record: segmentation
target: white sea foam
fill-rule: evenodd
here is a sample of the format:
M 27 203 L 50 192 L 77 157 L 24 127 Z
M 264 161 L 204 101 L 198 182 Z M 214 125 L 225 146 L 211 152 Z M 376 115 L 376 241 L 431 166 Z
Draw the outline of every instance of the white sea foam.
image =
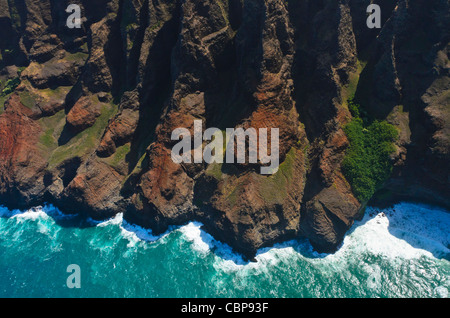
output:
M 40 207 L 35 207 L 28 210 L 23 211 L 21 210 L 9 210 L 3 207 L 0 208 L 0 217 L 13 218 L 19 219 L 22 220 L 28 220 L 35 221 L 39 218 L 48 218 L 48 216 L 45 212 L 42 207 L 38 206 Z
M 97 227 L 112 227 L 108 230 L 88 231 L 92 236 L 89 242 L 92 247 L 100 250 L 106 262 L 114 262 L 115 254 L 109 252 L 117 247 L 117 243 L 125 244 L 122 240 L 128 240 L 124 257 L 137 255 L 136 251 L 149 246 L 160 246 L 152 243 L 168 236 L 181 234 L 182 240 L 190 242 L 190 246 L 197 256 L 210 258 L 216 274 L 211 278 L 218 289 L 223 288 L 226 296 L 226 282 L 222 278 L 232 279 L 237 289 L 246 290 L 252 283 L 252 278 L 268 279 L 272 285 L 270 291 L 277 295 L 277 290 L 282 290 L 273 274 L 281 272 L 285 275 L 293 276 L 292 285 L 298 277 L 296 273 L 302 271 L 309 279 L 298 281 L 308 285 L 299 287 L 313 289 L 327 281 L 331 282 L 338 277 L 346 283 L 359 289 L 360 294 L 383 295 L 388 288 L 390 294 L 404 296 L 416 289 L 435 297 L 449 298 L 450 282 L 445 276 L 449 268 L 449 243 L 450 213 L 441 209 L 418 204 L 402 203 L 390 209 L 367 208 L 365 217 L 354 225 L 346 236 L 340 249 L 335 254 L 321 254 L 314 252 L 308 241 L 304 239 L 294 240 L 259 250 L 256 257 L 256 262 L 247 262 L 228 245 L 216 240 L 202 229 L 202 223 L 193 222 L 180 227 L 172 227 L 162 235 L 153 235 L 152 231 L 126 222 L 121 213 L 108 220 L 94 223 Z M 68 217 L 52 206 L 46 206 L 23 211 L 11 211 L 0 207 L 0 217 L 9 218 L 8 222 L 2 222 L 1 226 L 17 223 L 8 234 L 20 240 L 22 228 L 21 223 L 32 222 L 36 223 L 38 231 L 53 238 L 55 249 L 62 248 L 56 237 L 61 228 L 53 223 L 55 219 Z M 406 288 L 400 284 L 405 278 L 412 288 Z M 314 290 L 314 295 L 321 295 L 322 290 Z M 331 294 L 339 295 L 339 290 L 333 290 Z M 313 282 L 319 276 L 319 283 Z M 417 282 L 424 286 L 415 286 Z M 331 285 L 330 289 L 339 288 Z
M 96 221 L 92 220 L 90 221 L 98 227 L 119 226 L 122 238 L 126 239 L 130 242 L 126 245 L 129 247 L 135 247 L 137 243 L 142 242 L 154 242 L 162 238 L 170 233 L 174 229 L 171 228 L 165 233 L 161 235 L 153 235 L 152 229 L 147 229 L 137 225 L 128 223 L 123 217 L 123 213 L 119 213 L 110 219 L 105 221 Z
M 33 223 L 37 231 L 38 232 L 47 236 L 49 241 L 48 245 L 54 252 L 62 250 L 62 245 L 58 240 L 58 236 L 61 230 L 60 227 L 55 226 L 55 219 L 68 217 L 52 206 L 38 206 L 24 211 L 20 210 L 11 210 L 1 207 L 0 210 L 0 217 L 8 218 L 10 220 L 15 220 L 19 226 L 20 227 L 15 226 L 11 227 L 6 225 L 8 223 L 3 223 L 2 226 L 7 226 L 15 240 L 20 240 L 20 238 L 25 232 L 26 227 L 21 226 L 22 224 L 29 223 Z
M 449 298 L 449 291 L 446 287 L 442 286 L 439 286 L 434 289 L 434 296 L 441 298 Z M 450 285 L 449 283 L 448 285 Z
M 37 206 L 27 210 L 20 210 L 18 209 L 10 210 L 4 207 L 0 206 L 0 217 L 10 218 L 14 218 L 24 220 L 36 221 L 40 219 L 47 219 L 51 218 L 57 220 L 66 219 L 70 219 L 76 216 L 73 214 L 65 214 L 55 207 L 51 205 L 47 205 L 43 206 Z
M 122 224 L 123 220 L 123 213 L 118 213 L 113 217 L 107 220 L 102 221 L 90 220 L 89 221 L 94 223 L 95 225 L 99 227 L 104 227 L 112 225 L 117 225 Z
M 339 250 L 333 254 L 321 254 L 313 251 L 311 245 L 306 240 L 297 240 L 275 245 L 274 247 L 261 249 L 256 256 L 257 263 L 247 263 L 239 261 L 239 257 L 229 250 L 224 253 L 228 257 L 217 260 L 216 267 L 226 271 L 235 271 L 243 268 L 252 269 L 263 267 L 274 267 L 280 262 L 292 262 L 300 258 L 323 268 L 324 272 L 331 272 L 342 271 L 350 265 L 348 263 L 366 252 L 393 260 L 398 259 L 411 259 L 423 257 L 448 259 L 450 254 L 449 245 L 450 213 L 441 209 L 418 204 L 406 203 L 401 203 L 392 208 L 380 210 L 375 208 L 368 208 L 362 221 L 356 222 L 345 238 Z M 380 271 L 375 266 L 364 268 L 369 275 L 368 285 L 374 287 L 380 282 Z M 200 238 L 199 230 L 190 232 L 191 235 L 197 235 L 191 240 L 199 242 Z M 217 250 L 215 254 L 220 255 L 223 251 Z M 206 248 L 206 244 L 202 244 L 203 248 Z M 215 244 L 220 250 L 221 246 Z
M 138 240 L 150 242 L 153 242 L 158 240 L 162 238 L 172 231 L 170 229 L 165 233 L 161 235 L 154 235 L 152 231 L 152 230 L 144 228 L 140 226 L 123 221 L 121 225 L 121 229 L 123 233 L 130 233 Z
M 257 262 L 244 262 L 228 248 L 213 241 L 214 251 L 216 255 L 214 266 L 217 272 L 237 275 L 236 284 L 248 284 L 250 277 L 271 277 L 273 272 L 282 269 L 294 275 L 298 271 L 306 271 L 304 275 L 311 275 L 310 289 L 315 286 L 314 279 L 334 281 L 338 276 L 359 290 L 360 295 L 383 295 L 388 289 L 390 294 L 403 297 L 414 296 L 414 291 L 419 290 L 433 297 L 449 297 L 450 281 L 441 278 L 436 266 L 449 268 L 449 241 L 450 213 L 441 209 L 418 204 L 402 203 L 391 209 L 382 209 L 368 208 L 363 220 L 356 222 L 345 238 L 339 250 L 333 254 L 321 254 L 313 251 L 312 247 L 307 240 L 301 239 L 283 243 L 258 251 L 256 258 Z M 201 237 L 199 230 L 190 232 L 192 241 L 198 242 Z M 334 295 L 341 293 L 339 287 L 329 283 Z M 439 287 L 431 287 L 430 282 L 439 280 Z M 402 285 L 406 278 L 411 287 L 405 289 Z M 221 275 L 217 274 L 217 286 L 220 286 Z M 322 291 L 316 290 L 315 295 L 321 295 Z M 273 287 L 272 292 L 277 293 L 277 287 Z
M 408 203 L 401 203 L 391 208 L 382 210 L 369 207 L 363 219 L 355 224 L 346 237 L 340 249 L 335 254 L 321 254 L 314 252 L 309 244 L 304 240 L 297 240 L 278 244 L 270 248 L 265 248 L 258 251 L 256 258 L 257 262 L 247 262 L 228 245 L 218 241 L 201 229 L 202 224 L 198 222 L 192 222 L 178 229 L 188 241 L 192 242 L 192 249 L 205 254 L 213 251 L 217 259 L 216 265 L 227 271 L 235 271 L 243 268 L 272 267 L 278 263 L 301 257 L 310 262 L 324 261 L 323 264 L 333 262 L 333 267 L 340 263 L 344 266 L 349 255 L 357 255 L 364 252 L 369 252 L 375 255 L 381 255 L 385 257 L 409 259 L 424 256 L 429 257 L 448 258 L 450 254 L 449 248 L 450 244 L 450 213 L 441 209 L 424 205 Z M 128 247 L 134 247 L 139 241 L 154 242 L 171 233 L 176 228 L 172 227 L 162 235 L 153 235 L 151 230 L 127 223 L 123 218 L 123 214 L 119 213 L 114 217 L 106 221 L 93 221 L 98 227 L 113 226 L 120 226 L 121 236 L 129 241 Z M 64 214 L 54 207 L 50 206 L 38 207 L 25 211 L 9 210 L 0 206 L 0 217 L 7 217 L 35 221 L 39 219 L 47 219 L 49 215 L 53 218 L 65 218 L 73 216 Z
M 191 241 L 193 244 L 193 248 L 198 251 L 204 253 L 210 251 L 211 248 L 213 248 L 213 242 L 214 240 L 211 235 L 205 232 L 201 229 L 202 224 L 198 222 L 191 222 L 184 226 L 180 227 L 179 231 L 180 230 L 188 241 Z
M 36 207 L 23 212 L 15 211 L 14 210 L 14 215 L 10 218 L 16 218 L 21 220 L 25 220 L 36 221 L 39 219 L 48 219 L 49 217 L 42 208 L 43 207 Z
M 285 256 L 294 251 L 291 245 L 293 242 L 287 242 L 282 244 L 278 244 L 274 247 L 261 249 L 257 254 L 256 258 L 257 262 L 251 262 L 245 261 L 241 255 L 233 251 L 233 249 L 228 245 L 215 239 L 208 233 L 202 229 L 203 224 L 199 222 L 191 222 L 186 225 L 179 228 L 179 230 L 183 235 L 186 240 L 192 243 L 192 248 L 198 252 L 205 254 L 211 252 L 213 252 L 216 258 L 216 262 L 214 265 L 223 270 L 230 271 L 236 271 L 241 269 L 244 267 L 249 268 L 266 267 L 270 265 L 274 265 L 278 262 L 283 260 Z
M 196 251 L 205 254 L 213 252 L 216 258 L 220 260 L 223 265 L 232 268 L 236 268 L 237 266 L 241 266 L 248 263 L 243 260 L 242 256 L 234 252 L 230 246 L 213 238 L 210 234 L 206 232 L 202 229 L 203 225 L 201 222 L 191 222 L 186 225 L 182 226 L 178 229 L 183 235 L 184 239 L 192 243 L 192 248 Z
M 449 256 L 450 234 L 450 213 L 438 208 L 434 208 L 424 205 L 405 203 L 401 203 L 389 209 L 380 210 L 373 208 L 368 208 L 365 216 L 362 221 L 355 224 L 353 232 L 346 237 L 350 244 L 356 248 L 363 249 L 392 258 L 399 257 L 407 259 L 416 258 L 423 256 L 444 258 Z
M 123 213 L 118 213 L 112 218 L 108 220 L 101 222 L 96 222 L 98 227 L 119 226 L 121 233 L 121 237 L 126 239 L 130 242 L 126 246 L 130 248 L 135 246 L 140 240 L 139 238 L 134 232 L 126 230 L 123 226 L 124 222 L 123 217 Z

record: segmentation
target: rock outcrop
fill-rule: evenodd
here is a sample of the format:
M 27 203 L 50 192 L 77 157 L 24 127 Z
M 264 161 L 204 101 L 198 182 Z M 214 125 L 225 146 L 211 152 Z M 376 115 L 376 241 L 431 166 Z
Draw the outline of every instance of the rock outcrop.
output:
M 396 199 L 424 200 L 450 207 L 450 42 L 450 8 L 447 0 L 409 0 L 387 1 L 351 0 L 260 0 L 179 0 L 85 0 L 70 1 L 81 7 L 82 27 L 71 29 L 66 26 L 68 1 L 0 0 L 0 26 L 5 34 L 0 40 L 0 88 L 5 92 L 0 100 L 0 203 L 20 209 L 49 201 L 68 213 L 78 213 L 102 220 L 123 211 L 126 219 L 160 233 L 172 226 L 198 219 L 211 234 L 251 259 L 259 248 L 300 236 L 306 236 L 318 251 L 334 252 L 355 220 L 361 216 L 368 201 L 358 200 L 341 167 L 350 143 L 344 128 L 353 118 L 347 102 L 353 96 L 360 101 L 366 115 L 375 120 L 385 120 L 396 127 L 399 133 L 391 159 L 394 171 L 370 201 L 374 204 L 387 204 Z M 182 126 L 194 133 L 194 120 L 202 120 L 204 128 L 279 128 L 280 167 L 274 175 L 260 175 L 260 164 L 206 163 L 174 163 L 171 156 L 173 130 Z M 367 29 L 366 8 L 373 1 L 382 8 L 382 29 Z

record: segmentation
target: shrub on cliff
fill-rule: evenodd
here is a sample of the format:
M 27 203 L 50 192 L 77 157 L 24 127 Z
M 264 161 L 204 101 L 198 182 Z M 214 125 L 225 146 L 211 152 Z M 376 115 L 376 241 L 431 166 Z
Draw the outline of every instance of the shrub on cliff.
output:
M 342 165 L 343 173 L 351 185 L 354 193 L 359 201 L 365 201 L 371 198 L 375 192 L 390 175 L 392 171 L 392 165 L 389 157 L 395 150 L 393 143 L 399 135 L 395 127 L 385 121 L 375 121 L 366 125 L 361 118 L 357 117 L 343 128 L 350 142 L 350 146 Z
M 4 88 L 1 93 L 1 96 L 5 96 L 13 92 L 17 87 L 20 83 L 20 79 L 21 78 L 17 77 L 16 78 L 8 80 L 6 83 Z

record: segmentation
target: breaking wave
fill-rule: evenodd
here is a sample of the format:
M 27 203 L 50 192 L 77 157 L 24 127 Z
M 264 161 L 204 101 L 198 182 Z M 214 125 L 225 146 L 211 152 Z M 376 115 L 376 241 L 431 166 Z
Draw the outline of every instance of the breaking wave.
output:
M 247 262 L 227 245 L 216 240 L 202 229 L 202 224 L 195 221 L 180 227 L 173 227 L 161 235 L 154 235 L 151 230 L 127 223 L 121 213 L 108 221 L 79 220 L 77 216 L 64 214 L 52 206 L 38 207 L 25 211 L 0 209 L 0 297 L 7 297 L 443 297 L 448 298 L 450 287 L 450 213 L 439 208 L 409 203 L 401 203 L 389 209 L 368 208 L 364 218 L 352 227 L 339 250 L 333 254 L 321 254 L 314 251 L 307 240 L 299 239 L 259 250 L 255 262 Z M 66 267 L 71 264 L 78 264 L 82 272 L 82 288 L 75 290 L 65 286 L 67 276 Z

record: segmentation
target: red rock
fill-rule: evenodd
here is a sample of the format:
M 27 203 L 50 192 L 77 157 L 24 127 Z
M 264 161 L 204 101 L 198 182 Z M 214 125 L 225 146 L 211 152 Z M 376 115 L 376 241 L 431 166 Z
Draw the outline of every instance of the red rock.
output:
M 67 123 L 76 131 L 81 131 L 87 128 L 93 126 L 98 116 L 100 116 L 101 112 L 100 104 L 93 102 L 90 97 L 81 97 L 75 104 L 71 109 L 67 115 L 66 119 Z

